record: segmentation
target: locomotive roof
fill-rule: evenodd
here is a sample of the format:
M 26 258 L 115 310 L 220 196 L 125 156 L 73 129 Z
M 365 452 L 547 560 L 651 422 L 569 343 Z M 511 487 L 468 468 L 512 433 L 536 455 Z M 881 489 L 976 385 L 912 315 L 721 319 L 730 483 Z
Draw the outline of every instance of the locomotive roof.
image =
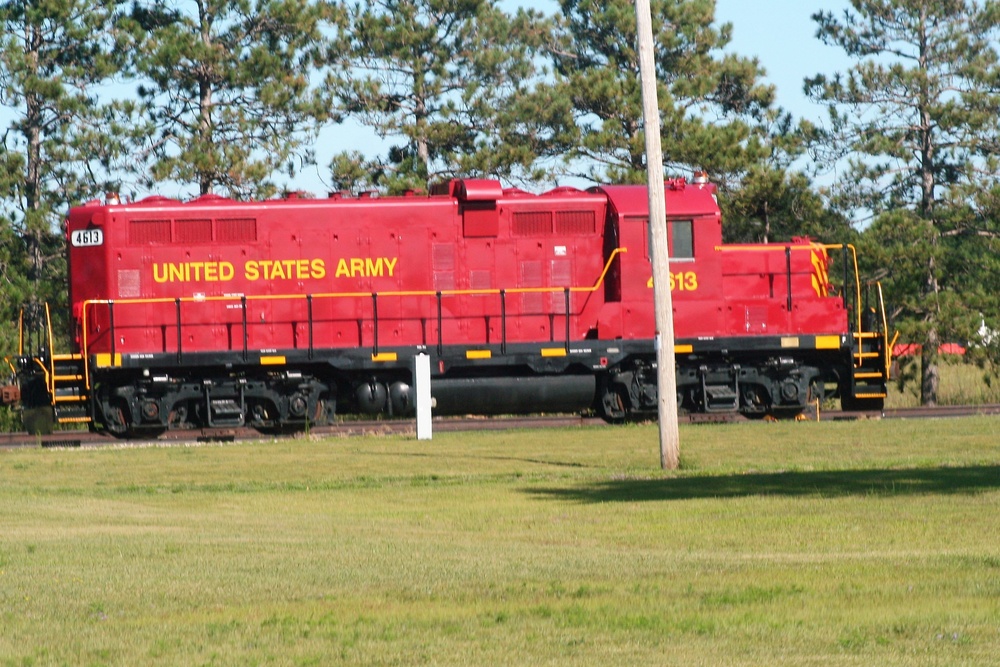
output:
M 700 215 L 710 212 L 718 212 L 718 205 L 715 196 L 715 185 L 707 183 L 689 183 L 682 178 L 665 181 L 666 212 L 668 217 Z M 643 185 L 602 185 L 593 187 L 588 191 L 603 193 L 608 199 L 613 208 L 619 215 L 627 217 L 648 215 L 648 187 Z
M 411 205 L 418 202 L 445 204 L 452 202 L 521 202 L 568 201 L 573 199 L 588 200 L 592 203 L 595 196 L 603 197 L 618 215 L 627 217 L 648 215 L 648 188 L 643 185 L 598 185 L 584 191 L 573 187 L 558 187 L 538 195 L 514 188 L 502 188 L 499 181 L 488 179 L 457 179 L 425 193 L 410 192 L 400 195 L 384 196 L 367 192 L 352 197 L 332 192 L 328 198 L 313 198 L 298 192 L 289 193 L 283 198 L 253 201 L 239 201 L 215 194 L 208 194 L 186 201 L 155 195 L 131 203 L 119 202 L 116 196 L 105 201 L 97 200 L 88 201 L 79 208 L 101 207 L 140 210 L 172 209 L 189 211 L 196 208 L 222 209 L 228 207 L 262 209 L 277 206 L 311 207 L 329 205 L 332 201 L 342 206 L 370 205 L 374 202 L 390 205 L 394 204 Z M 668 217 L 702 215 L 708 212 L 718 212 L 714 185 L 700 182 L 688 183 L 683 178 L 665 181 L 665 195 Z

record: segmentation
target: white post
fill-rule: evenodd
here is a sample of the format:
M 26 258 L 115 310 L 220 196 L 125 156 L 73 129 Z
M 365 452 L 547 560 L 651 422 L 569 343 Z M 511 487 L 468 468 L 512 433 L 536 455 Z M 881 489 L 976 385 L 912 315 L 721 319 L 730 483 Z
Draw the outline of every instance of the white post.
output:
M 416 427 L 418 440 L 432 440 L 432 416 L 431 412 L 432 404 L 430 366 L 430 357 L 423 352 L 415 356 L 414 367 L 414 377 L 416 400 L 416 410 L 417 422 Z
M 651 251 L 656 329 L 656 355 L 658 367 L 658 408 L 661 468 L 678 469 L 680 448 L 677 409 L 673 321 L 669 276 L 669 258 L 659 113 L 656 85 L 656 74 L 653 54 L 654 48 L 649 0 L 636 0 L 637 38 L 643 106 L 649 201 L 649 221 L 652 239 Z

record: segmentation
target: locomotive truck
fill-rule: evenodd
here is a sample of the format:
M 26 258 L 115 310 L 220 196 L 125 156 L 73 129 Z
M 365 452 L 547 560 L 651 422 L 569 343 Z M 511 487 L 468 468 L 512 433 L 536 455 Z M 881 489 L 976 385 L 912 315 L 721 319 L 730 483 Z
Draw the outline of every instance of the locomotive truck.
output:
M 30 430 L 45 431 L 54 423 L 78 423 L 122 437 L 155 436 L 168 429 L 247 426 L 264 431 L 290 431 L 328 422 L 343 414 L 406 415 L 413 409 L 414 356 L 429 354 L 434 415 L 592 411 L 609 422 L 656 417 L 657 401 L 654 317 L 647 190 L 644 186 L 605 185 L 583 190 L 563 186 L 537 196 L 487 179 L 457 179 L 422 194 L 309 197 L 294 194 L 273 200 L 246 203 L 208 194 L 186 202 L 156 196 L 125 204 L 113 196 L 70 209 L 66 231 L 71 349 L 59 351 L 48 306 L 22 316 L 20 349 L 6 360 L 12 377 L 3 393 L 8 401 L 20 399 Z M 794 417 L 818 400 L 839 399 L 844 409 L 881 409 L 886 392 L 891 349 L 880 288 L 860 278 L 854 248 L 799 239 L 783 243 L 726 245 L 715 186 L 698 176 L 665 182 L 678 407 L 687 412 Z

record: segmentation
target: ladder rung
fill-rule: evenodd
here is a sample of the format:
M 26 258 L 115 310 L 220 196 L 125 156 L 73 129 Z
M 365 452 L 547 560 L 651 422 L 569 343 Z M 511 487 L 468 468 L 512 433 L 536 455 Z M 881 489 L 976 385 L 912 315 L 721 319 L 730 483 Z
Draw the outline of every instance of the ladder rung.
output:
M 52 361 L 79 361 L 83 358 L 81 354 L 77 354 L 52 354 Z
M 72 395 L 68 396 L 54 396 L 54 402 L 81 402 L 86 400 L 86 396 L 79 396 Z
M 866 358 L 876 358 L 880 356 L 880 353 L 876 352 L 862 352 L 860 353 L 854 353 L 854 357 L 859 359 Z
M 83 375 L 78 374 L 76 375 L 57 375 L 53 376 L 53 379 L 58 382 L 64 382 L 79 381 L 83 380 Z
M 881 393 L 858 393 L 854 394 L 854 398 L 886 398 L 887 394 L 883 392 Z
M 90 417 L 65 417 L 61 418 L 57 418 L 58 423 L 88 423 L 92 421 Z
M 884 377 L 884 374 L 880 372 L 857 372 L 853 375 L 856 379 L 871 378 L 878 378 L 880 379 Z

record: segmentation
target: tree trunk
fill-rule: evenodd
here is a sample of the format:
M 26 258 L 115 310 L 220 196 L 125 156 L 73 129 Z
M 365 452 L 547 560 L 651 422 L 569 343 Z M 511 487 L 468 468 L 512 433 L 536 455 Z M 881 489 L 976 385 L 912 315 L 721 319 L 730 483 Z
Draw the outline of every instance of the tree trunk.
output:
M 42 274 L 43 263 L 41 247 L 42 230 L 38 228 L 41 223 L 37 214 L 41 206 L 41 171 L 43 103 L 39 96 L 32 91 L 28 91 L 25 96 L 25 120 L 23 132 L 26 140 L 26 170 L 23 190 L 25 199 L 25 215 L 24 240 L 30 263 L 30 280 L 38 281 Z M 25 29 L 27 51 L 26 62 L 32 77 L 37 77 L 39 69 L 39 53 L 42 42 L 41 32 L 37 26 L 27 25 Z M 34 286 L 31 292 L 31 302 L 37 301 L 38 290 Z
M 935 254 L 938 243 L 937 228 L 935 222 L 935 189 L 936 185 L 935 170 L 936 162 L 935 123 L 929 111 L 932 96 L 924 83 L 921 89 L 919 110 L 920 124 L 920 167 L 921 191 L 920 214 L 928 228 L 931 245 L 931 253 L 928 259 L 925 294 L 926 300 L 926 321 L 930 324 L 923 347 L 921 358 L 921 404 L 930 407 L 937 405 L 939 379 L 938 364 L 938 352 L 940 343 L 938 329 L 938 298 L 939 286 L 936 274 Z M 926 28 L 929 22 L 925 7 L 921 12 L 921 23 L 919 67 L 923 73 L 928 70 L 928 48 Z
M 936 328 L 932 328 L 927 335 L 925 343 L 922 348 L 921 359 L 921 405 L 929 407 L 933 407 L 937 405 L 939 378 L 938 364 L 939 348 L 939 336 Z

